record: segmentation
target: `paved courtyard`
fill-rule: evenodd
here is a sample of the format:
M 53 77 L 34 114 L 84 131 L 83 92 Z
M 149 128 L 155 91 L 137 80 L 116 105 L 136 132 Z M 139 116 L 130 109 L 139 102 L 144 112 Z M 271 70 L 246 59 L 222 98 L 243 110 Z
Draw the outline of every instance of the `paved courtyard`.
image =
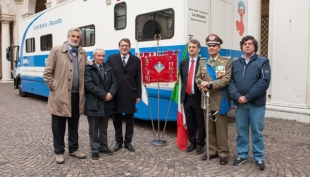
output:
M 38 96 L 22 97 L 19 96 L 17 90 L 13 90 L 13 83 L 0 83 L 0 177 L 15 176 L 85 176 L 122 177 L 122 176 L 143 177 L 171 177 L 180 176 L 184 177 L 217 176 L 269 176 L 273 177 L 278 176 L 310 176 L 310 125 L 293 121 L 276 119 L 270 118 L 266 118 L 264 131 L 266 148 L 265 161 L 267 168 L 263 171 L 256 169 L 255 164 L 250 158 L 243 166 L 233 166 L 232 162 L 236 155 L 235 141 L 236 137 L 235 123 L 233 121 L 229 122 L 229 146 L 231 151 L 228 165 L 224 166 L 219 165 L 217 158 L 208 162 L 200 160 L 201 155 L 196 155 L 195 152 L 187 153 L 176 148 L 176 122 L 168 123 L 167 129 L 163 139 L 167 141 L 167 146 L 163 147 L 151 146 L 150 141 L 154 139 L 154 133 L 152 129 L 151 122 L 147 121 L 136 120 L 134 136 L 132 145 L 136 148 L 135 154 L 123 148 L 112 156 L 100 154 L 100 160 L 92 160 L 90 152 L 87 120 L 85 116 L 81 116 L 80 120 L 79 135 L 80 150 L 87 154 L 87 159 L 79 159 L 69 156 L 67 148 L 65 154 L 65 164 L 56 164 L 54 161 L 50 115 L 46 111 L 47 99 Z M 109 120 L 108 137 L 108 143 L 111 148 L 115 146 L 114 137 L 114 132 L 112 120 Z

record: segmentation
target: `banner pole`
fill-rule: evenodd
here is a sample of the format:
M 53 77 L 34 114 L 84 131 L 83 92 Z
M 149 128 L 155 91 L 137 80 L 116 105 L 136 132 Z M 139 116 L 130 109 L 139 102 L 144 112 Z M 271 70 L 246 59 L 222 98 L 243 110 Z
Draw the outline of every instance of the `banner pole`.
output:
M 167 142 L 165 140 L 161 140 L 160 137 L 160 87 L 159 83 L 160 85 L 159 81 L 157 84 L 158 84 L 158 139 L 152 140 L 151 143 L 152 145 L 159 146 L 163 146 L 167 145 Z M 157 51 L 156 53 L 158 57 L 159 54 L 159 40 L 161 40 L 161 35 L 159 34 L 155 34 L 154 38 L 157 42 Z

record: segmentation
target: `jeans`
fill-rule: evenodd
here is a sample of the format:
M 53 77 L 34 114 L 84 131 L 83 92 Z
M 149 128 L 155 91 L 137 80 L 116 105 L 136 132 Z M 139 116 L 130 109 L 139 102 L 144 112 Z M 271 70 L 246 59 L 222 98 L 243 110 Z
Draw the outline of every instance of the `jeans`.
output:
M 251 127 L 252 139 L 252 145 L 253 157 L 254 161 L 263 160 L 264 160 L 264 154 L 265 150 L 264 141 L 263 131 L 264 127 L 265 111 L 266 107 L 265 105 L 261 106 L 257 106 L 253 104 L 249 103 L 245 104 L 242 104 L 238 105 L 235 113 L 236 119 L 236 126 L 238 135 L 237 137 L 236 144 L 238 153 L 238 157 L 243 157 L 241 158 L 247 159 L 248 157 L 249 145 L 249 127 Z

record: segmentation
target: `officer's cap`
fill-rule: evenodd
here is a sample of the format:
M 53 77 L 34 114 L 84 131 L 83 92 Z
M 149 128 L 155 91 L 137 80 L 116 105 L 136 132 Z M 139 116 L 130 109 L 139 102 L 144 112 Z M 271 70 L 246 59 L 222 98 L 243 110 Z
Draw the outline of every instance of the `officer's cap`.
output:
M 221 38 L 215 34 L 209 34 L 211 35 L 207 36 L 206 40 L 206 44 L 209 45 L 221 45 L 223 42 Z

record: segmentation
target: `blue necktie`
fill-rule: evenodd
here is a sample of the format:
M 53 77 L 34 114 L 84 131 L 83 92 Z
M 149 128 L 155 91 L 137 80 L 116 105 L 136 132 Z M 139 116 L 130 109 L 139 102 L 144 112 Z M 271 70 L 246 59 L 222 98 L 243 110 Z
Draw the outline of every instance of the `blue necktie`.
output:
M 104 78 L 104 73 L 103 66 L 101 65 L 99 65 L 100 73 L 101 71 L 102 78 Z
M 123 60 L 123 65 L 125 68 L 126 64 L 126 60 L 125 62 L 126 57 L 121 57 L 123 58 L 122 62 Z

